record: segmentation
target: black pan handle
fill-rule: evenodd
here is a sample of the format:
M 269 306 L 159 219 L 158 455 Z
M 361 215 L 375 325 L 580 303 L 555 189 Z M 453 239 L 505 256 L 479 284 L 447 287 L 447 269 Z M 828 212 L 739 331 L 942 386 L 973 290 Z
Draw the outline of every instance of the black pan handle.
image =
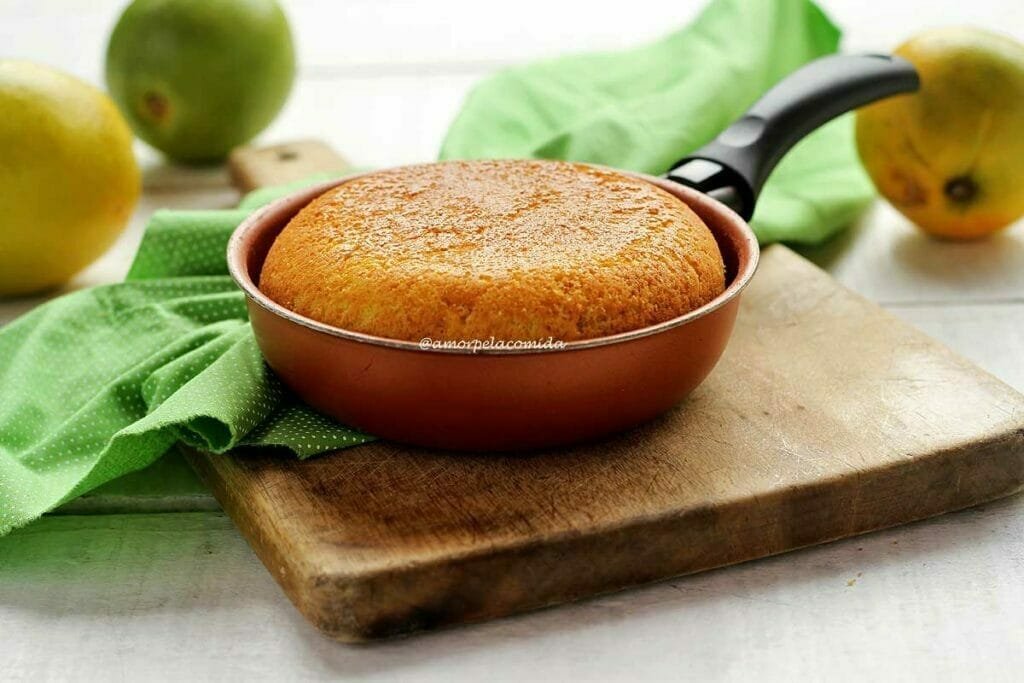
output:
M 709 194 L 734 209 L 745 219 L 750 219 L 761 188 L 776 165 L 795 143 L 818 127 L 845 112 L 891 95 L 918 90 L 920 78 L 911 63 L 897 55 L 864 55 L 835 55 L 816 60 L 795 71 L 773 87 L 752 106 L 744 116 L 731 125 L 713 141 L 681 160 L 666 174 L 667 178 Z

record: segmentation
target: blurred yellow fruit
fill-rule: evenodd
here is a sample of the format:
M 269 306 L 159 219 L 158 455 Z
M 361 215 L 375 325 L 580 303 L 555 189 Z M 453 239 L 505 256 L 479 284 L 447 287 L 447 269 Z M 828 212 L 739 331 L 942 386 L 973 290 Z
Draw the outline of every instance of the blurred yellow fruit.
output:
M 61 285 L 105 251 L 127 223 L 140 191 L 140 173 L 133 154 L 131 132 L 112 101 L 99 90 L 75 78 L 45 66 L 20 61 L 0 60 L 0 295 L 26 294 Z
M 901 212 L 927 233 L 949 239 L 973 239 L 997 231 L 1024 215 L 1024 46 L 1005 36 L 973 28 L 949 28 L 924 32 L 900 46 L 895 52 L 911 61 L 920 73 L 922 85 L 918 93 L 886 99 L 860 110 L 856 117 L 857 141 L 860 157 L 879 191 Z

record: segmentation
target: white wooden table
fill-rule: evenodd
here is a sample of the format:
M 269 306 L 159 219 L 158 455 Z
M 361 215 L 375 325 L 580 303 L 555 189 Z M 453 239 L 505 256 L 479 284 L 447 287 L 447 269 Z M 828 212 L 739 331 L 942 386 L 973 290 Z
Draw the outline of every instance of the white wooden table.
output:
M 20 532 L 17 543 L 0 549 L 0 679 L 206 680 L 265 679 L 678 679 L 906 679 L 1019 680 L 1024 666 L 1024 495 L 910 526 L 511 619 L 369 646 L 345 646 L 326 640 L 301 620 L 229 521 L 204 493 L 153 509 L 183 512 L 50 516 Z M 269 142 L 311 136 L 325 138 L 357 164 L 375 166 L 431 159 L 467 87 L 501 65 L 572 50 L 619 47 L 662 34 L 693 16 L 700 3 L 672 0 L 634 4 L 527 0 L 511 3 L 375 0 L 333 2 L 286 1 L 300 45 L 301 73 L 289 107 L 261 139 Z M 850 287 L 877 301 L 1019 389 L 1024 391 L 1024 225 L 982 244 L 950 245 L 923 239 L 889 208 L 878 204 L 849 235 L 807 254 Z M 102 49 L 122 0 L 5 0 L 0 6 L 3 55 L 39 60 L 100 83 Z M 1018 0 L 830 1 L 824 4 L 847 32 L 847 50 L 886 49 L 925 26 L 969 22 L 1004 30 L 1024 40 L 1024 13 Z M 237 199 L 223 171 L 170 169 L 142 147 L 146 190 L 130 228 L 110 253 L 76 280 L 75 287 L 121 278 L 148 216 L 156 207 L 225 208 Z M 0 304 L 0 324 L 41 302 L 35 299 Z

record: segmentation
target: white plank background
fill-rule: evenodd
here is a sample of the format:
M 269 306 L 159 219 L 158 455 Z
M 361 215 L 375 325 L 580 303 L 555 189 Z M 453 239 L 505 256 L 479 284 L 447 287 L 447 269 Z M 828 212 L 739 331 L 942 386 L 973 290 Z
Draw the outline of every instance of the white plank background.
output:
M 924 523 L 498 622 L 366 647 L 345 646 L 326 641 L 301 620 L 226 518 L 218 512 L 52 516 L 0 543 L 0 680 L 200 680 L 273 679 L 459 680 L 464 679 L 747 679 L 1020 680 L 1024 656 L 1024 499 L 1018 497 Z M 298 41 L 302 71 L 287 109 L 262 137 L 266 142 L 313 136 L 326 139 L 355 163 L 374 167 L 431 159 L 468 86 L 497 67 L 563 52 L 624 47 L 661 34 L 688 20 L 702 4 L 689 0 L 660 0 L 623 6 L 617 3 L 523 0 L 507 3 L 393 0 L 285 1 Z M 1020 390 L 1024 390 L 1024 229 L 1021 225 L 992 240 L 965 246 L 925 240 L 889 208 L 879 203 L 847 236 L 806 253 L 851 288 L 881 303 Z M 0 55 L 44 61 L 101 84 L 103 48 L 122 0 L 0 0 Z M 884 50 L 924 27 L 964 22 L 997 28 L 1024 40 L 1024 12 L 1018 0 L 829 1 L 822 4 L 847 31 L 845 45 L 850 50 Z M 157 207 L 229 207 L 237 198 L 222 171 L 172 169 L 140 144 L 147 189 L 128 231 L 109 253 L 74 281 L 73 287 L 117 280 L 124 274 L 147 217 Z M 44 300 L 0 301 L 0 325 Z

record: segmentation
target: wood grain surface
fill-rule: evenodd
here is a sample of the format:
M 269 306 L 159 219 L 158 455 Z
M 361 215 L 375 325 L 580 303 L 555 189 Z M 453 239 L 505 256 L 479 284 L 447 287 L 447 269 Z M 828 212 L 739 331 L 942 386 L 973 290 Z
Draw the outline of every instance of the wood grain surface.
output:
M 689 400 L 657 421 L 597 445 L 524 455 L 448 454 L 377 443 L 300 462 L 281 453 L 250 451 L 221 456 L 190 453 L 191 462 L 300 611 L 328 634 L 348 641 L 489 618 L 760 557 L 927 517 L 1007 495 L 1024 487 L 1024 397 L 873 304 L 844 289 L 829 276 L 783 246 L 766 249 L 761 268 L 744 297 L 736 332 L 719 366 Z
M 228 166 L 232 181 L 236 187 L 245 192 L 264 186 L 297 181 L 316 173 L 342 172 L 351 165 L 324 142 L 313 140 L 302 140 L 269 146 L 257 147 L 248 146 L 237 148 L 230 155 Z

